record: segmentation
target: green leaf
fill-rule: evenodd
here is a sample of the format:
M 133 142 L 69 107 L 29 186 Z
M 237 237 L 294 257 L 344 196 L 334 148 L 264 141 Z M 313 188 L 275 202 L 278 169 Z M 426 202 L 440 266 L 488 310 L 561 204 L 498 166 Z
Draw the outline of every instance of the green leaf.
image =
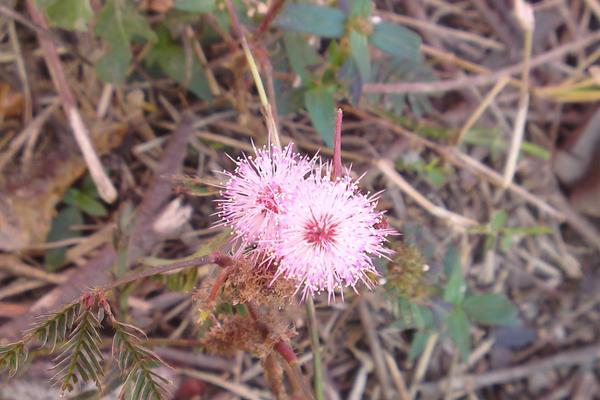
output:
M 489 225 L 492 232 L 497 232 L 506 224 L 508 217 L 508 213 L 504 210 L 501 210 L 494 212 L 491 218 Z
M 319 56 L 316 50 L 308 44 L 307 40 L 297 33 L 284 33 L 283 39 L 286 52 L 290 65 L 295 73 L 299 75 L 305 85 L 310 81 L 310 71 L 306 68 L 319 62 Z
M 361 79 L 363 83 L 369 81 L 371 74 L 371 66 L 370 55 L 368 45 L 368 39 L 366 35 L 360 33 L 355 30 L 351 30 L 349 37 L 349 40 L 352 58 L 356 65 L 360 74 Z
M 173 8 L 178 10 L 190 12 L 207 13 L 215 10 L 216 6 L 215 0 L 174 0 Z
M 58 358 L 59 362 L 52 368 L 59 370 L 53 379 L 61 384 L 61 391 L 72 391 L 77 383 L 84 383 L 89 381 L 93 381 L 97 387 L 101 386 L 102 379 L 104 372 L 102 367 L 103 357 L 100 348 L 102 344 L 102 340 L 98 331 L 101 327 L 100 323 L 96 318 L 95 314 L 89 310 L 84 310 L 81 315 L 77 318 L 76 325 L 68 340 L 62 347 L 62 351 Z
M 402 330 L 417 328 L 418 329 L 428 329 L 434 327 L 434 321 L 433 314 L 430 308 L 422 305 L 416 304 L 405 298 L 401 297 L 397 299 L 397 305 L 399 309 L 397 313 L 399 320 L 396 321 L 391 325 Z
M 549 234 L 553 232 L 552 228 L 545 226 L 532 226 L 530 227 L 515 227 L 505 228 L 503 231 L 504 233 L 512 235 L 540 235 Z
M 275 25 L 287 31 L 308 33 L 327 38 L 338 38 L 342 36 L 344 32 L 346 17 L 343 12 L 337 9 L 329 7 L 317 5 L 301 3 L 288 3 L 280 13 L 275 22 Z
M 501 236 L 501 240 L 500 240 L 502 252 L 503 251 L 505 252 L 509 250 L 511 245 L 512 240 L 512 236 L 510 233 L 506 233 Z
M 370 40 L 373 45 L 388 53 L 403 59 L 414 61 L 418 59 L 421 43 L 421 39 L 417 34 L 402 26 L 386 22 L 381 22 L 374 25 L 373 33 L 370 37 Z
M 79 209 L 85 213 L 91 216 L 98 217 L 102 217 L 107 215 L 107 211 L 103 204 L 99 201 L 93 197 L 88 194 L 76 189 L 70 189 L 65 195 L 63 200 L 65 203 L 75 207 Z
M 324 87 L 319 87 L 306 91 L 304 98 L 305 104 L 314 127 L 320 135 L 327 146 L 333 147 L 334 132 L 335 126 L 335 105 L 332 93 Z
M 82 214 L 77 208 L 70 206 L 61 210 L 53 220 L 51 228 L 47 238 L 47 242 L 53 242 L 80 236 L 79 232 L 71 230 L 72 225 L 80 225 L 84 222 Z M 62 247 L 48 250 L 45 255 L 44 260 L 45 269 L 49 271 L 55 271 L 62 267 L 65 261 L 65 248 Z
M 205 74 L 201 66 L 194 56 L 192 59 L 191 70 L 186 78 L 186 57 L 183 49 L 172 40 L 167 30 L 162 28 L 159 32 L 159 42 L 152 48 L 147 57 L 148 64 L 158 64 L 163 71 L 172 79 L 186 88 L 195 95 L 200 98 L 206 100 L 212 100 L 212 95 Z
M 457 248 L 451 245 L 448 249 L 444 258 L 444 269 L 448 277 L 448 281 L 444 288 L 443 295 L 443 299 L 448 302 L 456 305 L 461 303 L 463 301 L 466 289 L 466 285 Z
M 372 4 L 371 0 L 353 0 L 351 6 L 350 15 L 354 17 L 366 17 L 364 18 L 370 17 Z
M 459 307 L 455 307 L 451 313 L 447 316 L 446 321 L 448 327 L 448 331 L 452 339 L 457 346 L 459 351 L 459 353 L 464 361 L 468 360 L 470 349 L 470 325 L 465 311 Z
M 412 361 L 419 357 L 424 350 L 425 347 L 431 333 L 419 331 L 415 333 L 415 334 L 411 343 L 409 354 L 409 359 Z
M 129 46 L 130 41 L 137 37 L 143 38 L 149 41 L 155 41 L 156 37 L 154 33 L 150 28 L 145 18 L 138 13 L 133 3 L 127 0 L 108 0 L 100 13 L 96 24 L 95 33 L 107 41 L 110 47 L 108 51 L 96 64 L 96 71 L 99 77 L 103 80 L 114 83 L 124 83 L 127 71 L 132 58 Z
M 462 304 L 464 310 L 470 318 L 484 325 L 512 325 L 517 323 L 518 312 L 516 308 L 505 295 L 494 293 L 488 293 L 468 296 Z
M 442 186 L 446 181 L 446 176 L 443 170 L 436 168 L 426 169 L 427 178 L 430 183 L 435 187 L 438 188 Z
M 96 62 L 95 67 L 96 73 L 100 79 L 107 82 L 111 82 L 119 84 L 124 82 L 126 80 L 127 70 L 131 62 L 132 58 L 128 45 L 123 44 L 113 44 L 107 53 Z
M 38 1 L 38 4 L 46 15 L 51 26 L 69 30 L 86 31 L 88 23 L 93 15 L 93 12 L 89 0 L 50 0 L 48 1 Z

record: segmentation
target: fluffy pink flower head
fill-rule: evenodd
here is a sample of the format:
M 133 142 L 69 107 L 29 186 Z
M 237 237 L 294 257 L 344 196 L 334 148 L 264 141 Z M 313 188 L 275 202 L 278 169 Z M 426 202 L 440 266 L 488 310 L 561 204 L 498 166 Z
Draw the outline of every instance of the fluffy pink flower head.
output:
M 370 257 L 383 256 L 392 252 L 384 246 L 385 236 L 393 231 L 382 226 L 383 213 L 376 210 L 377 196 L 362 195 L 358 190 L 356 183 L 346 176 L 333 182 L 327 177 L 322 177 L 322 168 L 318 168 L 309 179 L 305 180 L 299 191 L 293 204 L 282 218 L 280 238 L 275 248 L 275 255 L 279 262 L 277 275 L 296 280 L 303 293 L 303 297 L 327 290 L 330 300 L 335 297 L 335 290 L 350 286 L 354 288 L 359 281 L 371 286 L 370 274 L 378 274 Z M 324 171 L 329 172 L 331 167 L 325 166 Z
M 314 161 L 293 152 L 292 143 L 282 149 L 276 147 L 255 149 L 256 157 L 244 156 L 236 161 L 237 167 L 233 173 L 223 172 L 229 179 L 223 185 L 222 196 L 218 201 L 218 210 L 217 214 L 221 219 L 223 224 L 231 227 L 235 237 L 241 239 L 242 246 L 256 244 L 263 249 L 269 250 L 268 246 L 279 237 L 280 218 L 294 201 L 299 186 L 303 184 L 305 178 L 313 169 Z

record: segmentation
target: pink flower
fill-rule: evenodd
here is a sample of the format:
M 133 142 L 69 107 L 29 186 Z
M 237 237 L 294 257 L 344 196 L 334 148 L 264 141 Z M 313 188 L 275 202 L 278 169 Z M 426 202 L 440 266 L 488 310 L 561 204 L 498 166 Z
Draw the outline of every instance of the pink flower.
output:
M 280 223 L 281 232 L 275 248 L 275 257 L 280 261 L 276 277 L 283 276 L 296 280 L 298 284 L 298 290 L 303 289 L 303 298 L 314 293 L 327 290 L 330 300 L 335 296 L 335 290 L 350 286 L 354 288 L 359 281 L 371 286 L 370 275 L 378 275 L 370 257 L 390 254 L 390 250 L 384 247 L 385 236 L 394 231 L 382 227 L 383 213 L 375 209 L 378 196 L 363 195 L 358 191 L 356 183 L 346 176 L 332 183 L 327 176 L 323 177 L 322 172 L 331 170 L 329 165 L 317 167 L 310 178 L 304 181 L 293 203 L 282 217 Z
M 289 144 L 283 150 L 276 147 L 255 149 L 256 157 L 248 157 L 244 156 L 236 161 L 237 165 L 234 173 L 223 172 L 229 179 L 223 186 L 221 199 L 217 200 L 218 215 L 222 220 L 222 225 L 230 226 L 235 237 L 240 239 L 243 247 L 256 243 L 261 249 L 268 249 L 271 243 L 277 239 L 279 235 L 280 218 L 294 201 L 299 186 L 303 184 L 305 178 L 313 169 L 314 161 L 291 151 L 293 144 Z

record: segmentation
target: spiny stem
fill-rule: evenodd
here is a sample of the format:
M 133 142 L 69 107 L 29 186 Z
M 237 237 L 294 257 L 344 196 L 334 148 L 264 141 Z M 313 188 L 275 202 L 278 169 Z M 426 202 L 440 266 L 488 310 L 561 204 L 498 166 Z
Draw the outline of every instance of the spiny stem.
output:
M 307 300 L 306 305 L 308 317 L 311 345 L 313 353 L 314 375 L 314 385 L 315 395 L 317 400 L 325 400 L 321 354 L 320 351 L 319 338 L 315 308 L 312 296 L 307 296 Z
M 251 51 L 231 0 L 225 0 L 233 25 L 240 39 L 244 53 L 250 68 L 259 96 L 262 106 L 264 110 L 265 118 L 269 135 L 269 142 L 275 146 L 281 147 L 281 143 L 279 137 L 272 108 L 270 104 L 256 63 Z

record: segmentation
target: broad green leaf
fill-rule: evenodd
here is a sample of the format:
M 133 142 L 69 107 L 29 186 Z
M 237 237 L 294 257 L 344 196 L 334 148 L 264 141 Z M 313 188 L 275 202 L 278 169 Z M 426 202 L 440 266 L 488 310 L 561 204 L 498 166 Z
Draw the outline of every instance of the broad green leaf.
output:
M 322 86 L 306 91 L 304 98 L 305 104 L 314 127 L 320 135 L 327 146 L 333 147 L 334 132 L 335 126 L 335 105 L 332 93 Z
M 130 41 L 134 38 L 138 37 L 143 38 L 149 41 L 154 41 L 156 36 L 149 26 L 145 18 L 139 14 L 133 3 L 127 0 L 108 0 L 100 13 L 96 24 L 95 33 L 107 41 L 109 45 L 109 51 L 96 63 L 96 72 L 101 79 L 110 82 L 119 84 L 125 81 L 127 69 L 132 59 L 132 57 L 129 47 Z
M 421 39 L 417 34 L 402 26 L 386 22 L 381 22 L 374 25 L 373 33 L 370 37 L 370 42 L 375 46 L 388 53 L 400 58 L 413 61 L 418 59 L 421 43 Z
M 332 38 L 338 38 L 342 36 L 344 32 L 346 17 L 343 12 L 337 9 L 329 7 L 311 4 L 299 3 L 288 3 L 280 13 L 275 22 L 276 25 L 286 31 L 308 33 L 323 37 Z
M 215 10 L 216 6 L 215 0 L 174 0 L 173 8 L 178 10 L 190 12 L 207 13 Z
M 349 40 L 352 58 L 356 65 L 360 74 L 361 79 L 363 83 L 369 81 L 371 74 L 371 66 L 370 55 L 368 45 L 368 39 L 366 35 L 360 33 L 355 30 L 351 30 L 349 37 Z
M 451 313 L 447 317 L 446 322 L 448 327 L 448 331 L 452 339 L 457 346 L 459 351 L 459 353 L 464 361 L 468 360 L 470 349 L 470 325 L 465 311 L 459 307 L 455 307 Z
M 289 63 L 295 73 L 299 75 L 305 85 L 310 81 L 310 71 L 306 68 L 319 62 L 319 56 L 316 50 L 308 44 L 307 40 L 297 33 L 284 33 L 283 40 Z
M 98 217 L 102 217 L 107 215 L 107 211 L 103 204 L 95 198 L 86 193 L 76 189 L 70 189 L 65 195 L 63 201 L 68 204 L 77 208 L 91 216 Z
M 517 318 L 518 314 L 516 307 L 512 304 L 506 296 L 502 294 L 492 293 L 483 294 L 468 296 L 462 304 L 464 310 L 470 318 L 484 325 L 512 325 L 518 322 Z
M 444 269 L 448 277 L 448 281 L 444 288 L 443 295 L 443 299 L 448 302 L 456 305 L 461 303 L 463 301 L 466 289 L 466 285 L 457 248 L 451 245 L 448 249 L 444 258 Z
M 508 217 L 508 213 L 504 210 L 500 210 L 495 212 L 494 212 L 492 216 L 489 224 L 492 231 L 493 232 L 497 232 L 506 224 Z
M 80 211 L 76 207 L 69 206 L 60 211 L 53 220 L 51 228 L 47 238 L 47 242 L 53 242 L 75 237 L 80 237 L 79 233 L 70 229 L 74 225 L 80 225 L 84 223 L 83 217 Z M 46 252 L 44 259 L 44 265 L 46 270 L 51 271 L 55 271 L 61 268 L 65 261 L 65 247 L 60 248 L 50 249 Z
M 88 0 L 50 0 L 48 1 L 39 1 L 38 3 L 42 8 L 48 19 L 51 26 L 57 27 L 69 30 L 86 31 L 88 23 L 93 15 L 92 9 Z
M 185 86 L 187 89 L 198 97 L 205 100 L 212 100 L 212 95 L 205 74 L 201 66 L 194 56 L 192 60 L 192 67 L 188 77 L 186 77 L 186 59 L 184 51 L 181 47 L 171 40 L 168 32 L 164 29 L 159 32 L 159 41 L 151 50 L 147 57 L 148 64 L 158 64 L 163 71 L 172 79 L 178 83 Z
M 431 333 L 427 332 L 419 331 L 415 333 L 415 334 L 411 343 L 409 354 L 409 359 L 412 361 L 419 357 L 423 351 Z
M 354 17 L 369 17 L 371 13 L 372 1 L 370 0 L 352 0 L 351 10 L 350 11 L 350 15 Z

